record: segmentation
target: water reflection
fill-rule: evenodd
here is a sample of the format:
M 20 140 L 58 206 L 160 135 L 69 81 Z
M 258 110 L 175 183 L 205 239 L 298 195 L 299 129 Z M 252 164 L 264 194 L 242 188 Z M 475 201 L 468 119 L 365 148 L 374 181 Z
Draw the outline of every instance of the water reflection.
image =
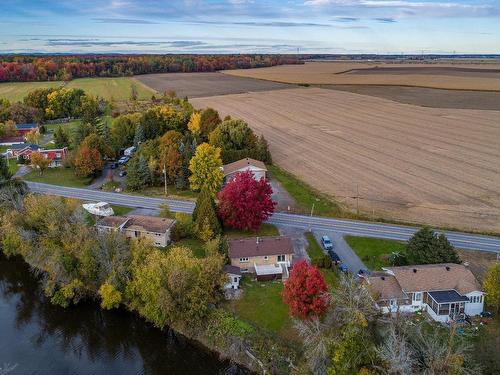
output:
M 12 374 L 143 374 L 242 374 L 242 370 L 223 361 L 219 361 L 215 355 L 202 347 L 172 332 L 161 332 L 134 315 L 125 311 L 103 311 L 95 304 L 89 303 L 66 309 L 54 306 L 47 301 L 36 278 L 30 273 L 27 265 L 21 260 L 7 260 L 0 254 L 0 367 L 4 364 L 17 365 Z

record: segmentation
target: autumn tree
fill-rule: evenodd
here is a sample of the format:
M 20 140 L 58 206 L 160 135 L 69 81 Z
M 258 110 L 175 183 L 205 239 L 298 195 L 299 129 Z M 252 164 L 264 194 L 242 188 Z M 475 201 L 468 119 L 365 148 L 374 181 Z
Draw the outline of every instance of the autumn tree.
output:
M 201 114 L 198 112 L 193 112 L 190 118 L 190 120 L 188 124 L 188 130 L 196 137 L 200 135 L 201 133 Z
M 39 145 L 42 139 L 42 136 L 39 131 L 38 129 L 33 129 L 35 130 L 31 130 L 27 135 L 26 133 L 26 140 L 30 143 Z
M 289 279 L 285 283 L 283 291 L 283 302 L 288 305 L 290 309 L 290 314 L 301 319 L 311 319 L 323 315 L 328 308 L 330 301 L 329 297 L 327 293 L 328 289 L 327 285 L 320 271 L 315 267 L 309 264 L 305 261 L 299 261 L 292 268 Z
M 221 120 L 219 114 L 215 109 L 209 107 L 202 110 L 201 115 L 200 121 L 201 125 L 201 135 L 206 139 L 208 139 L 208 135 L 221 123 Z
M 219 204 L 218 213 L 225 225 L 227 226 L 245 230 L 257 230 L 265 220 L 266 221 L 272 214 L 277 203 L 272 200 L 273 190 L 267 181 L 263 178 L 257 181 L 251 171 L 246 171 L 237 174 L 234 179 L 229 182 L 218 195 Z
M 102 100 L 93 95 L 87 94 L 80 97 L 80 117 L 82 122 L 93 125 L 97 125 L 99 121 L 101 116 L 103 115 L 103 111 L 105 104 Z
M 32 152 L 30 156 L 31 165 L 35 168 L 39 170 L 40 175 L 42 175 L 44 171 L 48 168 L 51 162 L 51 160 L 44 155 L 38 152 Z
M 500 313 L 500 262 L 497 262 L 491 266 L 484 281 L 483 286 L 486 293 L 486 300 L 488 305 L 498 313 Z
M 223 180 L 223 173 L 221 169 L 222 165 L 222 161 L 220 157 L 221 150 L 206 143 L 203 143 L 196 148 L 195 154 L 191 160 L 189 165 L 189 169 L 192 174 L 189 178 L 190 185 L 192 190 L 198 190 L 207 189 L 208 192 L 214 196 L 220 188 Z
M 86 177 L 95 176 L 97 173 L 102 171 L 104 167 L 104 162 L 101 153 L 95 148 L 91 148 L 85 145 L 79 148 L 76 154 L 74 162 L 76 174 L 81 177 Z
M 17 136 L 18 134 L 15 124 L 16 123 L 11 120 L 9 120 L 4 123 L 0 123 L 0 137 L 10 137 Z
M 408 242 L 407 247 L 407 255 L 408 259 L 411 264 L 427 264 L 450 263 L 460 263 L 460 259 L 454 247 L 449 242 L 444 234 L 440 234 L 438 235 L 428 227 L 424 227 L 413 235 Z
M 116 152 L 133 144 L 137 126 L 140 123 L 141 115 L 140 113 L 131 113 L 118 116 L 113 121 L 111 128 L 111 140 Z
M 106 157 L 111 158 L 114 156 L 114 151 L 106 141 L 100 136 L 96 133 L 91 133 L 80 143 L 80 147 L 86 147 L 90 149 L 95 149 L 99 152 L 102 157 Z

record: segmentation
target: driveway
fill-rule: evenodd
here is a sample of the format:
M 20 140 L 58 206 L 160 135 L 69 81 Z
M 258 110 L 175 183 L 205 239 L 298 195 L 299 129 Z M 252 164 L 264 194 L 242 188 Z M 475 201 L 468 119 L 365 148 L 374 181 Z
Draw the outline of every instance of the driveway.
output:
M 300 228 L 287 227 L 283 226 L 278 226 L 279 231 L 281 236 L 282 235 L 290 236 L 294 250 L 294 262 L 300 260 L 304 259 L 309 261 L 310 259 L 307 253 L 306 249 L 308 245 L 307 240 L 304 235 L 304 229 Z
M 356 274 L 361 269 L 368 269 L 361 260 L 347 243 L 344 239 L 342 234 L 334 232 L 321 232 L 315 231 L 314 235 L 318 242 L 321 243 L 321 236 L 326 235 L 331 239 L 333 243 L 334 250 L 338 255 L 342 263 L 346 265 L 351 273 Z
M 276 210 L 282 212 L 287 212 L 292 210 L 296 206 L 296 202 L 293 198 L 282 186 L 276 179 L 272 178 L 268 180 L 268 181 L 271 186 L 272 190 L 273 190 L 272 199 L 278 203 Z

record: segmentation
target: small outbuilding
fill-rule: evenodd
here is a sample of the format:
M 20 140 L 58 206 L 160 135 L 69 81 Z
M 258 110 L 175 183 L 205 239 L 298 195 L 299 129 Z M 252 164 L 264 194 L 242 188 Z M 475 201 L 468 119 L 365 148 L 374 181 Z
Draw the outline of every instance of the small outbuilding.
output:
M 229 265 L 225 265 L 224 267 L 224 271 L 227 275 L 229 281 L 225 284 L 224 288 L 227 289 L 235 289 L 233 290 L 239 289 L 241 277 L 241 272 L 240 268 L 235 266 Z
M 262 178 L 266 179 L 267 175 L 267 169 L 264 163 L 260 161 L 250 158 L 246 158 L 227 164 L 222 167 L 224 175 L 224 179 L 225 183 L 229 182 L 235 177 L 237 173 L 248 171 L 252 172 L 256 180 L 260 180 Z

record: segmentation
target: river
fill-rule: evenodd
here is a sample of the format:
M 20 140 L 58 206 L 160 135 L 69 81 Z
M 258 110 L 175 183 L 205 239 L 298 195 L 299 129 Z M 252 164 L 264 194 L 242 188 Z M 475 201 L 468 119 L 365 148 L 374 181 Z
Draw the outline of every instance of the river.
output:
M 124 310 L 104 311 L 95 303 L 82 303 L 75 307 L 65 309 L 52 305 L 45 297 L 38 279 L 30 272 L 26 263 L 19 259 L 8 260 L 0 254 L 0 374 L 120 374 L 220 374 L 227 375 L 248 373 L 227 361 L 218 360 L 217 355 L 207 350 L 202 346 L 170 331 L 156 329 L 134 314 Z

